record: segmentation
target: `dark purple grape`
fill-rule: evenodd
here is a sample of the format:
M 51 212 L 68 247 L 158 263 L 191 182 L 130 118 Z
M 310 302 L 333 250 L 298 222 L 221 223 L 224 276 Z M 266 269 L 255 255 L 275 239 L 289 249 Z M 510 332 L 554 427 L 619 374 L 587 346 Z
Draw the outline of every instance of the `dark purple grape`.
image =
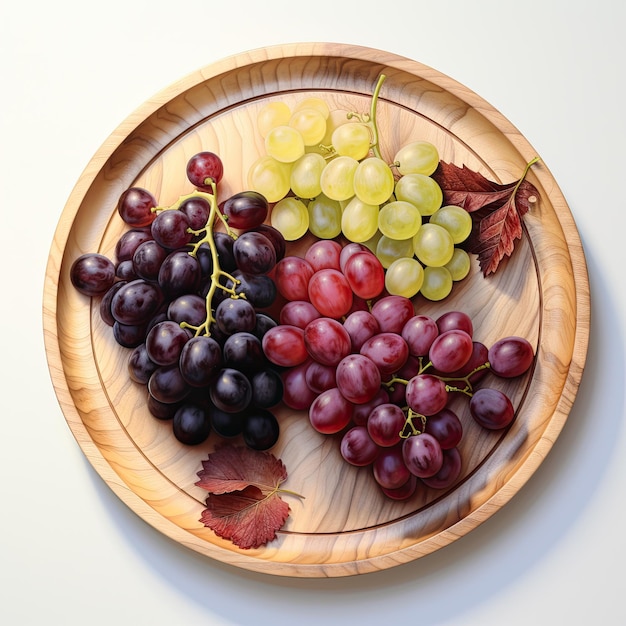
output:
M 186 445 L 197 445 L 204 442 L 209 436 L 211 431 L 211 425 L 207 411 L 202 408 L 192 404 L 184 403 L 176 412 L 173 418 L 172 426 L 174 435 L 178 441 Z
M 115 252 L 115 257 L 118 263 L 119 262 L 132 259 L 137 247 L 146 241 L 152 240 L 152 235 L 149 227 L 142 228 L 134 228 L 127 231 L 121 235 L 117 242 Z
M 223 355 L 224 365 L 241 371 L 247 374 L 257 371 L 266 366 L 267 362 L 264 355 L 260 339 L 250 332 L 236 332 L 228 337 L 223 346 Z
M 231 438 L 236 437 L 242 434 L 245 418 L 245 414 L 241 412 L 237 413 L 231 413 L 221 410 L 216 407 L 211 407 L 209 414 L 213 431 L 218 435 L 225 438 Z
M 101 299 L 99 309 L 101 318 L 108 326 L 113 326 L 115 322 L 115 318 L 112 316 L 111 309 L 111 303 L 114 295 L 120 288 L 126 284 L 126 281 L 117 281 L 106 292 Z
M 139 227 L 146 226 L 152 223 L 157 214 L 151 209 L 157 206 L 156 200 L 150 192 L 140 187 L 131 187 L 122 193 L 119 200 L 117 209 L 120 216 L 125 223 L 131 226 Z
M 238 332 L 250 332 L 255 328 L 256 320 L 256 313 L 254 307 L 248 300 L 241 298 L 229 298 L 220 302 L 215 311 L 215 320 L 218 327 L 222 332 L 228 335 Z
M 260 233 L 252 231 L 249 231 L 242 234 L 234 241 L 233 250 L 235 261 L 239 270 L 247 274 L 258 275 L 266 274 L 272 270 L 276 263 L 276 255 L 274 246 L 266 236 Z
M 137 383 L 147 385 L 148 381 L 150 377 L 159 366 L 151 360 L 147 352 L 145 342 L 143 342 L 135 347 L 128 358 L 128 368 L 130 379 Z
M 262 234 L 269 239 L 274 247 L 277 262 L 283 258 L 284 258 L 286 251 L 286 240 L 280 231 L 274 227 L 268 224 L 261 224 L 253 229 L 253 230 Z
M 263 337 L 268 330 L 278 325 L 278 322 L 269 315 L 264 313 L 256 312 L 256 321 L 254 329 L 252 331 L 261 341 Z
M 122 324 L 133 325 L 146 324 L 156 313 L 163 302 L 163 294 L 159 287 L 142 279 L 137 279 L 122 286 L 113 296 L 111 304 L 111 313 L 114 319 Z
M 240 371 L 230 368 L 223 368 L 217 375 L 211 384 L 210 389 L 210 396 L 213 403 L 217 408 L 227 412 L 233 413 L 242 411 L 247 408 L 250 404 L 252 396 L 252 388 L 248 378 Z
M 282 379 L 279 373 L 273 369 L 267 367 L 251 375 L 250 379 L 252 388 L 252 398 L 251 402 L 254 407 L 269 409 L 275 406 L 282 400 L 283 394 L 283 386 Z
M 132 260 L 126 260 L 117 264 L 116 269 L 116 277 L 121 280 L 128 281 L 126 282 L 139 278 L 135 271 Z
M 446 407 L 443 410 L 427 418 L 424 432 L 431 434 L 438 440 L 440 445 L 444 450 L 454 448 L 460 443 L 463 433 L 463 428 L 462 423 L 456 413 Z
M 534 354 L 532 346 L 529 341 L 521 337 L 512 336 L 503 338 L 495 342 L 488 350 L 488 357 L 491 369 L 496 375 L 506 378 L 510 378 L 522 375 L 531 367 L 534 359 Z
M 174 364 L 178 362 L 181 352 L 184 346 L 191 338 L 189 331 L 181 327 L 180 324 L 170 320 L 165 320 L 155 325 L 148 333 L 146 337 L 146 350 L 149 357 L 154 363 L 161 366 Z
M 170 252 L 153 239 L 140 243 L 132 257 L 132 263 L 137 276 L 149 281 L 156 281 L 158 278 L 158 273 L 163 262 Z
M 70 270 L 70 278 L 73 285 L 80 293 L 92 297 L 104 295 L 114 283 L 116 278 L 116 272 L 114 263 L 107 257 L 101 254 L 95 253 L 86 253 L 77 258 L 73 263 Z
M 235 270 L 231 275 L 240 282 L 234 287 L 237 294 L 245 294 L 247 300 L 257 309 L 264 309 L 270 307 L 275 301 L 277 294 L 277 289 L 273 279 L 266 275 L 254 275 Z
M 244 191 L 235 194 L 220 204 L 220 209 L 223 215 L 227 218 L 229 226 L 236 229 L 242 229 L 247 231 L 257 227 L 263 223 L 267 217 L 269 210 L 269 205 L 267 199 L 261 194 L 255 191 Z
M 202 279 L 209 279 L 209 285 L 210 283 L 210 278 L 213 272 L 213 260 L 211 248 L 207 242 L 203 242 L 197 249 L 195 254 L 200 266 Z
M 206 307 L 206 300 L 198 295 L 194 294 L 186 294 L 180 296 L 172 301 L 169 305 L 167 311 L 168 318 L 179 323 L 185 322 L 190 325 L 196 327 L 200 326 L 205 322 L 207 314 Z
M 152 416 L 160 420 L 169 420 L 173 418 L 178 408 L 182 405 L 182 401 L 174 403 L 164 403 L 157 400 L 149 393 L 147 395 L 147 407 Z
M 213 237 L 216 248 L 219 264 L 222 271 L 232 272 L 237 268 L 233 253 L 234 239 L 226 233 L 221 231 L 213 232 Z
M 163 262 L 159 271 L 158 282 L 163 292 L 170 301 L 182 295 L 196 292 L 200 286 L 201 278 L 201 270 L 198 260 L 183 250 L 177 250 L 169 254 Z
M 193 235 L 189 230 L 189 221 L 186 215 L 182 212 L 176 209 L 161 211 L 152 223 L 151 228 L 153 239 L 166 249 L 173 250 L 183 247 L 192 240 Z
M 116 342 L 120 345 L 126 348 L 134 348 L 145 341 L 146 333 L 146 324 L 123 324 L 116 320 L 113 325 L 113 335 Z
M 475 421 L 483 427 L 490 430 L 498 430 L 507 426 L 513 421 L 515 414 L 513 406 L 509 398 L 502 392 L 498 390 L 489 388 L 482 388 L 475 392 L 470 400 L 469 406 L 471 414 Z
M 217 185 L 223 177 L 223 163 L 218 155 L 209 151 L 203 151 L 196 154 L 189 159 L 186 168 L 186 173 L 189 181 L 200 190 L 212 192 L 211 182 Z
M 160 367 L 152 374 L 148 382 L 148 392 L 158 401 L 166 404 L 180 402 L 190 393 L 191 389 L 183 377 L 177 364 Z
M 197 231 L 206 227 L 209 218 L 211 207 L 209 203 L 205 198 L 199 196 L 185 199 L 179 206 L 179 210 L 186 215 L 190 228 Z
M 243 426 L 243 438 L 245 443 L 249 448 L 262 451 L 271 448 L 278 441 L 280 429 L 278 421 L 275 415 L 269 411 L 262 409 L 253 409 L 246 417 Z
M 181 373 L 186 382 L 193 387 L 203 387 L 209 385 L 210 383 L 220 370 L 222 366 L 222 353 L 221 348 L 217 341 L 211 337 L 202 335 L 190 339 L 184 346 L 180 354 L 179 365 Z

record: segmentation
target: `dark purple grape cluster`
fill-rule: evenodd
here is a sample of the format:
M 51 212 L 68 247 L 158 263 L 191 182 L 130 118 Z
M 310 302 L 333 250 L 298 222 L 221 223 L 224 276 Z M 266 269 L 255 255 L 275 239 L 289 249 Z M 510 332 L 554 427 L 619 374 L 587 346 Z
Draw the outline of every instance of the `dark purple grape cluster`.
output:
M 197 190 L 167 207 L 159 207 L 151 192 L 134 186 L 121 194 L 117 212 L 129 227 L 117 241 L 114 260 L 91 252 L 76 260 L 71 269 L 71 281 L 82 294 L 100 297 L 100 315 L 110 327 L 117 343 L 129 349 L 128 370 L 132 381 L 146 386 L 148 411 L 157 419 L 171 421 L 174 436 L 185 445 L 196 445 L 205 441 L 211 432 L 227 438 L 242 436 L 245 443 L 253 449 L 265 450 L 276 444 L 280 428 L 272 409 L 281 401 L 283 390 L 281 375 L 263 354 L 262 341 L 264 334 L 278 323 L 266 312 L 277 297 L 276 284 L 268 274 L 285 253 L 284 236 L 264 222 L 268 214 L 268 202 L 256 192 L 239 192 L 218 206 L 217 185 L 224 171 L 218 156 L 205 151 L 191 158 L 187 167 L 188 178 Z

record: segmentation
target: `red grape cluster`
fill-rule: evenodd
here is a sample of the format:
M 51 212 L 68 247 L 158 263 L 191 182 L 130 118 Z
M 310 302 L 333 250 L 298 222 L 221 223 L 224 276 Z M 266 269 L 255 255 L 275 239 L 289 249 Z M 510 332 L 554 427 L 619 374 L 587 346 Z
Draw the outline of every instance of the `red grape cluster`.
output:
M 379 260 L 366 246 L 354 242 L 342 248 L 336 241 L 322 240 L 313 244 L 303 257 L 285 256 L 277 263 L 274 274 L 277 289 L 288 302 L 281 309 L 279 324 L 266 332 L 261 343 L 267 359 L 283 369 L 284 403 L 295 410 L 307 410 L 311 424 L 319 433 L 341 436 L 340 448 L 343 458 L 352 465 L 372 468 L 373 475 L 383 492 L 392 499 L 406 499 L 414 493 L 420 481 L 431 488 L 448 488 L 460 475 L 462 463 L 459 447 L 463 433 L 462 419 L 447 405 L 455 392 L 468 396 L 471 417 L 485 429 L 501 429 L 511 424 L 515 414 L 511 400 L 496 388 L 475 388 L 489 371 L 500 377 L 516 377 L 529 370 L 534 358 L 531 344 L 522 337 L 505 337 L 489 348 L 474 338 L 471 317 L 460 311 L 449 311 L 436 319 L 416 313 L 411 299 L 384 292 L 384 272 Z
M 285 254 L 285 240 L 277 230 L 264 223 L 270 206 L 261 194 L 244 190 L 218 205 L 216 192 L 224 170 L 220 158 L 212 152 L 194 154 L 187 164 L 187 177 L 197 190 L 167 207 L 159 207 L 152 193 L 136 186 L 124 191 L 119 200 L 118 213 L 129 227 L 115 244 L 115 261 L 95 252 L 83 255 L 74 262 L 69 274 L 75 287 L 88 296 L 100 296 L 100 314 L 120 345 L 129 349 L 128 370 L 132 380 L 147 387 L 147 404 L 153 417 L 171 421 L 175 437 L 184 444 L 195 445 L 205 441 L 212 430 L 225 437 L 243 436 L 245 443 L 255 449 L 268 449 L 278 440 L 279 424 L 271 409 L 282 399 L 282 381 L 275 367 L 264 356 L 261 342 L 265 332 L 278 323 L 263 311 L 272 305 L 277 295 L 276 285 L 268 274 Z

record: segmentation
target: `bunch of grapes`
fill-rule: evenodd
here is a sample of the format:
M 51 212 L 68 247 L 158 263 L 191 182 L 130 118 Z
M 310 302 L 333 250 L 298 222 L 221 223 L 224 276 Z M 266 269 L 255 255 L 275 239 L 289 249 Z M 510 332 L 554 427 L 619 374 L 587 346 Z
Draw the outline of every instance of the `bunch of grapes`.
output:
M 167 207 L 159 207 L 152 193 L 136 186 L 124 191 L 118 202 L 118 213 L 129 227 L 116 243 L 115 261 L 97 253 L 85 253 L 72 264 L 70 275 L 74 286 L 85 295 L 100 297 L 100 314 L 120 345 L 129 349 L 128 370 L 132 380 L 147 387 L 147 405 L 154 418 L 171 421 L 174 436 L 183 444 L 194 445 L 204 442 L 212 431 L 223 437 L 241 436 L 252 449 L 268 449 L 278 440 L 279 424 L 271 409 L 282 400 L 282 382 L 278 372 L 264 356 L 261 343 L 264 333 L 277 322 L 265 312 L 274 302 L 278 291 L 269 274 L 285 252 L 285 240 L 279 232 L 265 223 L 269 207 L 266 198 L 254 191 L 239 192 L 218 205 L 216 191 L 223 174 L 222 161 L 211 151 L 194 154 L 187 164 L 187 177 L 197 190 Z
M 489 348 L 474 338 L 472 320 L 462 311 L 449 311 L 435 319 L 415 312 L 413 302 L 404 296 L 389 294 L 384 288 L 384 270 L 379 260 L 365 245 L 354 243 L 342 247 L 334 241 L 319 240 L 302 257 L 286 256 L 277 264 L 274 276 L 278 291 L 289 301 L 281 310 L 279 323 L 264 335 L 262 345 L 267 359 L 283 370 L 284 403 L 294 409 L 307 410 L 310 423 L 319 433 L 341 436 L 340 451 L 346 462 L 359 467 L 371 467 L 374 478 L 386 496 L 399 500 L 412 496 L 420 482 L 438 490 L 452 485 L 460 475 L 462 462 L 459 446 L 463 432 L 462 420 L 448 405 L 453 394 L 468 396 L 470 416 L 481 426 L 490 430 L 506 428 L 516 416 L 510 399 L 498 388 L 477 387 L 489 372 L 504 378 L 518 377 L 529 369 L 535 356 L 528 340 L 513 336 L 500 339 Z
M 272 203 L 271 224 L 289 240 L 299 239 L 308 231 L 321 239 L 333 239 L 342 236 L 350 242 L 363 243 L 376 254 L 386 271 L 386 288 L 389 293 L 410 298 L 419 293 L 431 301 L 443 300 L 450 292 L 454 283 L 466 277 L 470 270 L 470 257 L 460 245 L 470 236 L 473 222 L 468 212 L 459 206 L 443 205 L 443 192 L 432 176 L 440 162 L 437 147 L 426 141 L 412 141 L 398 150 L 392 164 L 385 163 L 380 153 L 376 123 L 376 105 L 384 75 L 376 86 L 369 114 L 344 113 L 343 120 L 333 117 L 326 102 L 318 97 L 301 100 L 292 111 L 284 101 L 271 101 L 258 113 L 257 126 L 265 142 L 265 152 L 248 171 L 248 187 L 263 194 Z

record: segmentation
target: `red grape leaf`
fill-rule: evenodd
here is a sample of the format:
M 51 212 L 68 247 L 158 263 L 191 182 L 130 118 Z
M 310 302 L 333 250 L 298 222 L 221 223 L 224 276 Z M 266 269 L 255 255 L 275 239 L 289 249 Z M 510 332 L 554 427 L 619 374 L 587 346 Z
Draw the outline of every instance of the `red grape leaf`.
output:
M 206 526 L 212 529 L 218 536 L 229 540 L 242 549 L 258 548 L 276 537 L 276 531 L 283 526 L 289 514 L 289 506 L 279 496 L 277 490 L 266 493 L 257 487 L 251 485 L 242 490 L 230 493 L 214 494 L 209 495 L 206 502 L 207 508 L 203 511 L 200 521 Z
M 503 258 L 512 254 L 515 247 L 515 241 L 522 237 L 522 218 L 530 210 L 532 198 L 538 199 L 538 190 L 524 178 L 530 168 L 539 158 L 535 158 L 528 163 L 521 178 L 517 181 L 503 185 L 489 180 L 481 174 L 464 166 L 460 167 L 450 163 L 441 162 L 433 177 L 443 190 L 443 204 L 453 204 L 464 208 L 472 215 L 473 229 L 468 244 L 468 251 L 477 255 L 482 273 L 486 276 L 496 271 Z
M 258 487 L 262 491 L 269 491 L 276 490 L 287 477 L 287 472 L 284 464 L 271 453 L 254 450 L 244 446 L 223 445 L 210 454 L 207 460 L 202 461 L 203 469 L 197 473 L 200 480 L 195 484 L 213 494 L 219 494 L 242 490 L 251 485 Z
M 283 462 L 269 452 L 253 450 L 245 446 L 223 445 L 210 454 L 207 460 L 202 461 L 203 469 L 197 473 L 199 480 L 196 485 L 210 492 L 200 521 L 219 536 L 230 540 L 242 549 L 258 548 L 276 537 L 276 533 L 284 524 L 289 514 L 290 507 L 280 498 L 280 486 L 288 476 Z

